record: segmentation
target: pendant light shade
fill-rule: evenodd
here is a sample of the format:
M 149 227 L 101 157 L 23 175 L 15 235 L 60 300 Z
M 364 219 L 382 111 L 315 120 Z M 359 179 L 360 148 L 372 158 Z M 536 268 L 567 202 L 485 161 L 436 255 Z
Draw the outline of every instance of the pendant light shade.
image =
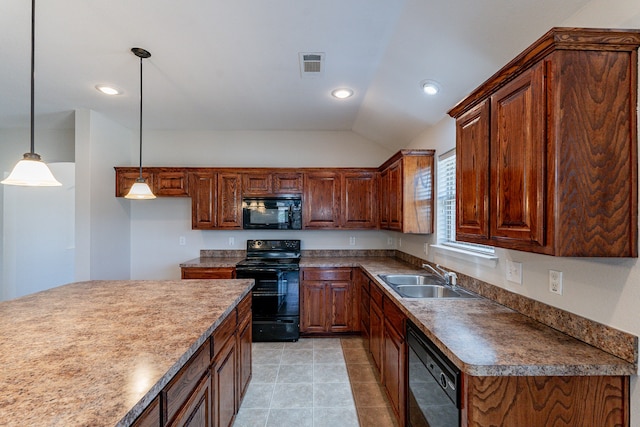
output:
M 34 120 L 35 58 L 34 52 L 35 42 L 35 0 L 32 1 L 31 40 L 31 77 L 30 120 L 30 152 L 24 154 L 23 159 L 18 162 L 10 174 L 5 180 L 1 181 L 2 184 L 25 186 L 61 186 L 62 184 L 56 180 L 46 164 L 41 161 L 41 157 L 35 153 L 34 146 Z
M 139 176 L 138 178 L 131 188 L 129 193 L 124 197 L 128 199 L 143 200 L 155 199 L 156 197 L 151 190 L 149 186 L 145 181 L 142 175 L 142 116 L 143 94 L 143 84 L 142 63 L 142 59 L 148 58 L 152 55 L 147 51 L 141 48 L 132 48 L 131 51 L 140 58 L 140 85 L 139 134 Z

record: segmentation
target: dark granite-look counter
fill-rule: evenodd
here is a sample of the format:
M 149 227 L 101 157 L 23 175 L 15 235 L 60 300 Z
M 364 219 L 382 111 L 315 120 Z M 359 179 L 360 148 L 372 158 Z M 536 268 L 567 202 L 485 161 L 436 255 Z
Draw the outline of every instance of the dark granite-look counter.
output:
M 135 281 L 92 281 L 75 283 L 0 303 L 0 424 L 10 426 L 102 426 L 127 425 L 135 419 L 251 289 L 254 280 Z

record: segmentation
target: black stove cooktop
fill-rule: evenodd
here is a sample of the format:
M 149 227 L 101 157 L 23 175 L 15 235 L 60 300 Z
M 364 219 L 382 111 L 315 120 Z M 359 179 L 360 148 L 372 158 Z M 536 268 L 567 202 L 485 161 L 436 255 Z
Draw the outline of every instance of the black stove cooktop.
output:
M 300 258 L 300 240 L 247 240 L 247 258 L 235 265 L 238 267 L 265 266 L 284 267 L 294 267 L 298 265 Z

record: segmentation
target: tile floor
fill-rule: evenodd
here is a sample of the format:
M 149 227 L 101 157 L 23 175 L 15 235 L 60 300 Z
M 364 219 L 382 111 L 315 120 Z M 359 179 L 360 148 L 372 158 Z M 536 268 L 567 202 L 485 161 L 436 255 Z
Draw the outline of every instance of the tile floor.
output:
M 395 426 L 395 421 L 371 361 L 360 337 L 341 338 L 305 338 L 293 343 L 253 343 L 253 376 L 247 392 L 233 427 L 325 427 L 375 426 L 380 427 Z

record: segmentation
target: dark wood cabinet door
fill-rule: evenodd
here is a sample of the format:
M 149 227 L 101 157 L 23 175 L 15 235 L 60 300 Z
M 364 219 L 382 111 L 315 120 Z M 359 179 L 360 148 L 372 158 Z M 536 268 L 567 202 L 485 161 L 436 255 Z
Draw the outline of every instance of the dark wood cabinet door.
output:
M 127 168 L 123 170 L 125 168 L 116 168 L 116 197 L 123 197 L 127 195 L 129 191 L 140 175 L 138 168 Z M 145 181 L 150 187 L 152 191 L 155 194 L 153 174 L 147 170 L 143 169 L 142 176 Z
M 328 332 L 348 332 L 352 330 L 352 286 L 350 282 L 332 282 L 326 284 L 328 319 Z
M 522 247 L 545 246 L 545 181 L 546 165 L 545 116 L 545 84 L 543 64 L 538 64 L 498 90 L 491 98 L 491 171 L 490 234 L 492 239 L 509 241 L 515 244 L 521 243 Z
M 172 427 L 208 427 L 212 426 L 211 409 L 211 378 L 208 373 L 201 380 L 188 401 L 175 418 L 166 425 Z
M 383 327 L 384 321 L 382 311 L 378 304 L 372 298 L 370 301 L 370 308 L 369 312 L 370 316 L 369 337 L 369 349 L 378 372 L 381 372 L 382 364 Z
M 302 193 L 303 187 L 303 177 L 301 173 L 273 173 L 272 179 L 273 183 L 273 192 L 276 194 L 298 194 Z
M 489 101 L 487 100 L 456 119 L 456 239 L 476 243 L 487 243 L 489 236 L 489 166 L 490 144 Z
M 190 175 L 190 187 L 192 202 L 192 229 L 211 229 L 215 228 L 217 223 L 216 218 L 216 201 L 217 177 L 215 172 L 192 172 Z
M 398 160 L 388 168 L 388 186 L 386 190 L 388 191 L 388 229 L 398 231 L 402 231 L 403 209 L 402 162 L 402 160 Z
M 319 228 L 339 228 L 340 224 L 340 193 L 341 189 L 340 180 L 340 174 L 332 172 L 309 172 L 304 175 L 304 194 L 303 217 L 303 227 L 308 229 Z
M 405 343 L 403 338 L 392 326 L 385 323 L 384 332 L 383 361 L 384 365 L 382 369 L 382 382 L 387 392 L 391 406 L 398 420 L 403 420 L 405 411 L 404 373 L 405 363 Z
M 234 279 L 236 274 L 235 273 L 235 267 L 181 267 L 181 279 Z
M 237 374 L 238 383 L 237 387 L 238 393 L 238 398 L 237 407 L 239 408 L 243 398 L 247 390 L 252 374 L 252 354 L 251 350 L 252 336 L 252 325 L 250 311 L 248 316 L 243 319 L 241 319 L 237 338 L 238 354 L 238 376 Z
M 385 169 L 380 172 L 378 180 L 378 204 L 379 225 L 381 229 L 389 229 L 389 170 Z
M 144 411 L 134 422 L 131 427 L 156 427 L 160 426 L 160 409 L 159 400 L 160 400 L 157 396 L 148 407 Z
M 342 191 L 341 222 L 341 226 L 345 228 L 353 228 L 364 229 L 377 227 L 376 206 L 376 177 L 374 172 L 348 172 L 343 174 L 342 179 Z
M 154 173 L 155 184 L 154 188 L 155 188 L 154 194 L 157 196 L 162 196 L 185 197 L 189 195 L 188 176 L 186 170 L 164 170 L 160 169 Z
M 213 416 L 215 419 L 214 426 L 219 427 L 231 427 L 238 409 L 236 406 L 237 399 L 236 378 L 237 348 L 235 339 L 229 339 L 216 356 L 213 363 L 213 380 L 214 403 Z
M 272 191 L 272 174 L 268 172 L 242 173 L 242 195 L 259 195 L 270 194 Z
M 236 173 L 219 173 L 217 179 L 218 190 L 217 205 L 217 228 L 228 229 L 237 229 L 242 227 L 241 192 L 241 183 L 240 174 Z
M 303 333 L 322 333 L 327 331 L 327 302 L 325 286 L 325 282 L 315 282 L 303 281 L 301 288 L 301 320 L 300 331 Z

